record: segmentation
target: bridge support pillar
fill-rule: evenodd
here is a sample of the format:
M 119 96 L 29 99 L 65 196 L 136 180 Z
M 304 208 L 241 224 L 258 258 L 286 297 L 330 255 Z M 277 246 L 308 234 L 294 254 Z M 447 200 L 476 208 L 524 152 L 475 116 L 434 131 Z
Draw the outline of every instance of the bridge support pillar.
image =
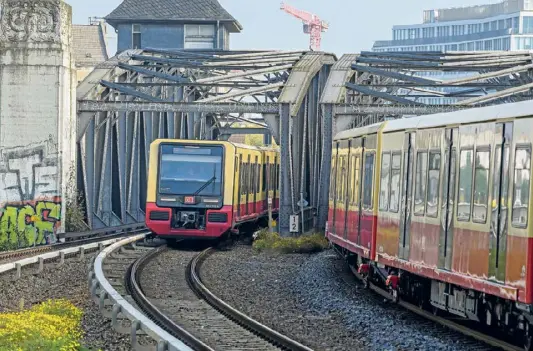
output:
M 319 193 L 318 224 L 318 229 L 323 230 L 327 221 L 329 200 L 329 188 L 331 168 L 332 145 L 334 125 L 334 109 L 332 104 L 325 104 L 322 106 L 323 110 L 323 129 L 322 138 L 323 138 L 322 149 L 320 174 L 319 187 Z
M 280 198 L 279 221 L 279 231 L 281 236 L 290 236 L 290 216 L 293 212 L 292 207 L 290 169 L 291 164 L 290 159 L 290 153 L 289 148 L 291 147 L 290 136 L 291 122 L 290 107 L 290 103 L 284 103 L 280 105 L 280 165 Z
M 75 187 L 76 97 L 76 74 L 71 56 L 71 7 L 61 0 L 1 0 L 0 27 L 0 217 L 5 217 L 7 225 L 0 227 L 0 241 L 11 243 L 14 248 L 26 245 L 38 245 L 55 241 L 54 233 L 64 230 L 67 187 L 71 185 Z M 21 238 L 19 233 L 25 233 L 25 238 Z M 68 184 L 70 179 L 74 180 L 74 184 Z M 17 220 L 25 217 L 26 221 Z

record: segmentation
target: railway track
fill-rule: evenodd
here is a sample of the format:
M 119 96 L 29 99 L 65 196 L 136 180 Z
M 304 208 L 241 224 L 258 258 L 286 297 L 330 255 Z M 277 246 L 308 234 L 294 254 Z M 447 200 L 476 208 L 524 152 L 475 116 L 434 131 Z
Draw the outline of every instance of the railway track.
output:
M 124 277 L 124 287 L 122 293 L 160 327 L 195 350 L 280 350 L 311 351 L 311 349 L 257 322 L 231 307 L 208 290 L 202 282 L 199 274 L 201 264 L 213 249 L 207 249 L 201 252 L 181 250 L 170 250 L 167 246 L 163 245 L 143 252 L 136 252 L 130 248 L 114 255 L 111 262 L 106 260 L 107 272 L 114 272 L 108 277 L 115 280 L 112 284 L 120 289 L 117 279 L 122 273 Z M 161 271 L 167 278 L 169 288 L 158 286 L 143 286 L 143 270 L 160 255 L 180 255 L 183 265 L 169 272 Z M 127 264 L 128 257 L 132 263 Z M 122 260 L 121 264 L 116 260 Z
M 523 351 L 523 348 L 509 343 L 496 337 L 487 334 L 469 327 L 459 322 L 456 322 L 443 316 L 436 315 L 416 305 L 400 299 L 397 305 L 406 310 L 412 312 L 434 324 L 435 323 L 442 326 L 476 340 L 469 349 L 476 350 L 493 350 L 516 351 Z M 393 301 L 393 296 L 387 291 L 376 285 L 371 282 L 368 282 L 368 288 L 380 296 L 390 301 Z M 351 272 L 361 283 L 363 282 L 363 278 L 352 265 L 348 265 Z M 363 283 L 359 286 L 364 286 Z M 486 347 L 480 344 L 486 345 Z
M 8 263 L 29 257 L 45 253 L 88 244 L 100 241 L 102 240 L 113 239 L 132 235 L 146 231 L 144 224 L 139 224 L 135 225 L 130 225 L 115 227 L 111 227 L 106 229 L 83 232 L 69 233 L 63 233 L 59 235 L 59 239 L 64 240 L 64 242 L 59 242 L 54 244 L 32 247 L 6 252 L 0 252 L 0 264 Z

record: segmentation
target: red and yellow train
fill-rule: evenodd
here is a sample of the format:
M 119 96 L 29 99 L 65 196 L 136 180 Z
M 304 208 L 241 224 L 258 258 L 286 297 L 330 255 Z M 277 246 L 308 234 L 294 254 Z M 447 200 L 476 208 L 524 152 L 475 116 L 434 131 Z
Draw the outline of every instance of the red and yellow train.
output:
M 401 298 L 430 307 L 436 313 L 441 310 L 521 335 L 525 340 L 526 347 L 531 348 L 533 331 L 533 212 L 530 203 L 532 190 L 531 177 L 531 151 L 533 139 L 533 101 L 528 101 L 390 121 L 342 132 L 335 136 L 333 145 L 328 220 L 326 230 L 327 238 L 358 270 L 365 280 L 388 288 L 395 299 Z
M 277 214 L 279 206 L 278 180 L 279 176 L 279 152 L 277 148 L 248 146 L 225 141 L 157 139 L 151 143 L 150 152 L 146 213 L 146 226 L 158 237 L 168 239 L 197 238 L 214 239 L 238 232 L 244 226 L 254 226 L 268 220 L 268 198 L 272 198 L 272 213 Z

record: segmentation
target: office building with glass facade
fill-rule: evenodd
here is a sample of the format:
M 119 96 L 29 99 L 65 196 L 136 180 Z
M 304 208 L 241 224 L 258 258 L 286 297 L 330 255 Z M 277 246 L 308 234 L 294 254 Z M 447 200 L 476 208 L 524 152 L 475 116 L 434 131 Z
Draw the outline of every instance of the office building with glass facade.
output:
M 390 51 L 481 51 L 504 50 L 529 50 L 533 48 L 533 0 L 508 0 L 496 4 L 429 10 L 424 11 L 423 24 L 405 25 L 394 25 L 392 31 L 393 40 L 381 40 L 374 43 L 372 50 L 377 52 Z

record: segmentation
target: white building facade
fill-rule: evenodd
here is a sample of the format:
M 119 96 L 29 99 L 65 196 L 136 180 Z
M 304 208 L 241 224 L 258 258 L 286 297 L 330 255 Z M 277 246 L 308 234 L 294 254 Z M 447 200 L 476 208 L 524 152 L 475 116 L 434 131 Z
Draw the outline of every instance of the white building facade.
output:
M 424 19 L 422 24 L 393 26 L 392 32 L 393 40 L 383 40 L 375 42 L 372 50 L 377 52 L 392 51 L 456 51 L 529 50 L 533 48 L 533 0 L 508 0 L 496 4 L 429 10 L 424 11 Z

